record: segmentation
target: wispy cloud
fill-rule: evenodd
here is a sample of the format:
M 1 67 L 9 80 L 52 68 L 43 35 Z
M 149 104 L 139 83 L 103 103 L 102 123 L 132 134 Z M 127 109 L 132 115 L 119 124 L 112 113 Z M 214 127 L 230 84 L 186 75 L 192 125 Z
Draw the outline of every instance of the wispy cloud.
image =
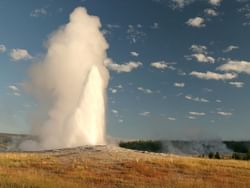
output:
M 146 94 L 152 94 L 154 92 L 150 89 L 148 89 L 141 87 L 136 88 L 140 91 L 141 91 Z
M 208 71 L 206 72 L 201 72 L 193 71 L 189 74 L 192 76 L 196 77 L 200 79 L 211 80 L 230 80 L 236 78 L 238 75 L 234 73 L 226 73 L 222 74 Z
M 221 111 L 217 112 L 218 115 L 225 116 L 230 116 L 234 115 L 230 112 L 226 112 Z
M 168 117 L 168 120 L 173 121 L 175 121 L 177 119 L 173 117 Z
M 139 115 L 144 116 L 148 116 L 152 113 L 146 111 L 146 112 L 139 113 Z
M 131 42 L 129 43 L 134 44 L 138 42 L 136 41 L 143 39 L 146 35 L 146 33 L 142 31 L 142 25 L 140 24 L 136 24 L 138 25 L 128 25 L 127 34 L 127 39 Z
M 192 111 L 188 113 L 193 116 L 205 116 L 207 114 L 203 112 L 194 112 Z
M 210 101 L 207 99 L 198 97 L 194 97 L 191 95 L 187 95 L 186 94 L 185 99 L 197 102 L 202 102 L 207 103 Z
M 229 46 L 225 49 L 222 51 L 225 53 L 230 52 L 234 50 L 239 49 L 239 47 L 234 45 L 231 45 Z
M 31 17 L 38 17 L 47 15 L 47 10 L 44 8 L 39 8 L 32 10 L 32 12 L 30 14 Z
M 229 84 L 237 88 L 242 88 L 244 86 L 244 82 L 229 82 Z
M 21 94 L 20 93 L 20 89 L 15 85 L 10 85 L 9 84 L 8 89 L 11 90 L 12 94 L 16 96 L 20 96 Z
M 6 50 L 6 46 L 4 44 L 0 44 L 0 54 L 5 52 Z

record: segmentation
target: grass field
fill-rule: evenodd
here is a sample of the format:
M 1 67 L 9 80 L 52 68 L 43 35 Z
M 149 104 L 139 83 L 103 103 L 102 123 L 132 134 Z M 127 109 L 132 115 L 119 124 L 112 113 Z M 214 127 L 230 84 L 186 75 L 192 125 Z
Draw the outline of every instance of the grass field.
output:
M 216 160 L 169 155 L 138 152 L 114 147 L 109 147 L 99 146 L 97 147 L 87 147 L 71 149 L 53 151 L 29 153 L 0 153 L 0 187 L 49 187 L 53 188 L 62 187 L 70 187 L 74 188 L 81 187 L 145 187 L 188 188 L 214 188 L 218 187 L 223 188 L 227 187 L 238 188 L 250 188 L 250 162 L 246 161 L 226 160 Z

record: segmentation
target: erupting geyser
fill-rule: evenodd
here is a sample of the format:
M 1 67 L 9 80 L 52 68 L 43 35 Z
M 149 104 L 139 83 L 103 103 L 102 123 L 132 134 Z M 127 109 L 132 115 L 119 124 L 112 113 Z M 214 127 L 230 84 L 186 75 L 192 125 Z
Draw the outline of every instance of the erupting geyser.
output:
M 38 111 L 32 117 L 32 130 L 33 134 L 38 135 L 39 142 L 27 141 L 21 144 L 21 148 L 26 150 L 45 149 L 50 149 L 66 147 L 73 147 L 83 145 L 90 145 L 105 144 L 105 117 L 106 95 L 106 89 L 109 78 L 109 74 L 104 64 L 106 58 L 106 52 L 108 45 L 100 30 L 101 25 L 98 17 L 88 15 L 84 8 L 80 7 L 74 10 L 70 17 L 69 23 L 61 27 L 49 37 L 47 44 L 48 51 L 45 57 L 39 62 L 32 65 L 29 71 L 30 80 L 25 84 L 28 91 L 38 100 L 39 106 Z

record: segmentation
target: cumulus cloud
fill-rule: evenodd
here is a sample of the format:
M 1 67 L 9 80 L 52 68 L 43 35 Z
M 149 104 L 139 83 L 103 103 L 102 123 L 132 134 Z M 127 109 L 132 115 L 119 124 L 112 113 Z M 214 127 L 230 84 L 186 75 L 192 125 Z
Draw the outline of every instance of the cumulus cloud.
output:
M 203 116 L 207 114 L 203 112 L 192 112 L 194 111 L 188 113 L 193 116 Z
M 137 57 L 139 56 L 139 53 L 134 51 L 133 51 L 129 53 L 132 54 L 130 55 Z
M 174 83 L 174 86 L 177 87 L 183 88 L 185 85 L 185 83 L 179 83 L 178 82 Z
M 150 112 L 146 112 L 148 111 L 140 113 L 139 114 L 139 115 L 144 116 L 149 116 L 150 114 Z
M 154 92 L 150 89 L 146 89 L 142 87 L 140 87 L 136 88 L 140 91 L 145 92 L 143 93 L 150 94 Z
M 32 57 L 26 49 L 12 49 L 10 53 L 10 56 L 13 61 L 25 60 L 29 59 L 33 58 Z
M 203 63 L 213 63 L 211 64 L 215 63 L 215 59 L 213 57 L 200 53 L 196 53 L 198 54 L 192 54 L 191 57 L 195 59 L 197 61 Z
M 0 54 L 5 52 L 6 50 L 6 46 L 4 44 L 0 44 Z
M 209 0 L 209 2 L 211 5 L 218 6 L 221 4 L 222 0 Z
M 244 86 L 244 82 L 229 82 L 229 84 L 237 88 L 242 88 Z
M 150 65 L 155 68 L 158 69 L 164 70 L 164 69 L 168 68 L 168 64 L 164 61 L 159 61 L 155 62 L 152 62 Z
M 236 49 L 239 49 L 239 47 L 234 45 L 231 45 L 229 46 L 225 49 L 222 51 L 225 53 L 230 52 Z
M 209 56 L 207 51 L 207 47 L 203 45 L 199 45 L 193 44 L 190 48 L 190 50 L 194 53 L 191 55 L 185 56 L 187 60 L 191 60 L 194 59 L 199 62 L 204 63 L 215 63 L 215 59 L 213 57 Z
M 208 71 L 206 72 L 202 72 L 192 71 L 190 74 L 190 75 L 201 79 L 210 80 L 230 80 L 236 78 L 238 75 L 234 73 L 226 73 L 222 74 Z
M 217 67 L 217 71 L 218 70 L 226 72 L 233 71 L 233 72 L 242 73 L 250 74 L 250 62 L 248 61 L 243 61 L 233 60 L 229 60 L 226 64 L 220 65 L 222 66 Z
M 109 69 L 118 73 L 127 72 L 125 73 L 131 72 L 131 71 L 136 69 L 143 65 L 142 62 L 138 61 L 137 62 L 131 61 L 127 63 L 122 64 L 118 64 L 111 61 L 113 60 L 110 59 L 106 59 L 105 62 L 105 64 Z
M 205 25 L 205 21 L 204 18 L 200 17 L 196 17 L 194 18 L 190 18 L 186 23 L 188 26 L 195 27 L 199 28 L 207 26 Z
M 192 46 L 191 44 L 190 50 L 195 53 L 200 53 L 207 54 L 207 47 L 203 45 L 201 45 L 193 44 Z
M 38 17 L 47 15 L 47 10 L 43 8 L 37 8 L 39 9 L 34 9 L 30 14 L 31 17 Z
M 213 9 L 209 8 L 207 9 L 205 9 L 204 12 L 206 15 L 211 16 L 218 16 L 218 12 Z
M 191 95 L 187 95 L 186 94 L 185 99 L 190 100 L 197 102 L 202 102 L 207 103 L 210 101 L 207 99 L 198 97 L 194 97 Z
M 226 112 L 221 111 L 217 112 L 218 115 L 225 116 L 232 116 L 232 113 L 230 112 Z

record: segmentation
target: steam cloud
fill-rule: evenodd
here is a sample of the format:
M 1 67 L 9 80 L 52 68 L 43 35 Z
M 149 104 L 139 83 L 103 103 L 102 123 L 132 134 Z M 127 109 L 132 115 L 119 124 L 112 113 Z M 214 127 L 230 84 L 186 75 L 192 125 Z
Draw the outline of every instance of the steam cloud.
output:
M 71 13 L 69 22 L 50 35 L 47 45 L 48 52 L 41 61 L 32 65 L 29 71 L 30 80 L 25 83 L 27 90 L 38 100 L 39 108 L 37 112 L 33 115 L 32 132 L 34 135 L 38 135 L 39 141 L 37 142 L 29 140 L 22 143 L 20 148 L 24 150 L 50 149 L 68 147 L 73 147 L 83 145 L 90 145 L 105 144 L 105 117 L 106 95 L 106 90 L 109 78 L 109 74 L 104 64 L 106 58 L 106 52 L 108 45 L 100 30 L 101 25 L 98 17 L 88 15 L 85 8 L 78 7 Z

